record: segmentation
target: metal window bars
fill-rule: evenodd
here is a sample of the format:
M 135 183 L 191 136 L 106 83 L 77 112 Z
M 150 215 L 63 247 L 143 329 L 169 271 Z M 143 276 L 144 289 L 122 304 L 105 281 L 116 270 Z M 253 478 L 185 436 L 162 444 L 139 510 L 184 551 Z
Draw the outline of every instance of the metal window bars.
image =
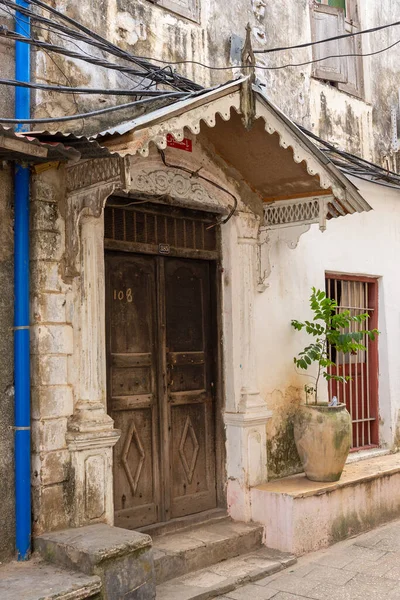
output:
M 338 401 L 345 404 L 352 418 L 352 448 L 357 449 L 374 446 L 378 443 L 377 434 L 377 380 L 377 356 L 376 342 L 371 342 L 365 335 L 362 343 L 368 351 L 359 351 L 351 355 L 345 355 L 329 347 L 329 357 L 336 365 L 329 370 L 333 374 L 352 377 L 350 381 L 343 383 L 332 380 L 328 383 L 329 399 L 337 395 Z M 354 322 L 350 324 L 350 331 L 376 328 L 377 308 L 375 304 L 377 281 L 372 279 L 349 278 L 327 275 L 326 280 L 326 289 L 327 295 L 338 303 L 337 311 L 349 310 L 352 316 L 368 313 L 370 317 L 362 324 Z

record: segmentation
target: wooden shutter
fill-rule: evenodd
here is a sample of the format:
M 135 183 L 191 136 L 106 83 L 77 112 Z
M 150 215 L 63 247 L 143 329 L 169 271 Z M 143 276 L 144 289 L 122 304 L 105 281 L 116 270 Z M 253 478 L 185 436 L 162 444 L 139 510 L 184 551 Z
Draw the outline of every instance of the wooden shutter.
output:
M 200 0 L 159 0 L 157 4 L 166 8 L 180 15 L 195 21 L 199 22 L 199 4 Z
M 347 62 L 340 57 L 341 51 L 340 40 L 336 40 L 326 43 L 313 46 L 313 60 L 322 58 L 325 56 L 338 56 L 335 58 L 317 62 L 313 64 L 313 76 L 321 79 L 343 83 L 347 83 Z M 314 41 L 330 38 L 344 33 L 344 11 L 340 9 L 318 3 L 315 2 L 312 13 L 312 33 Z
M 347 63 L 347 83 L 338 83 L 338 89 L 339 89 L 357 97 L 362 97 L 364 94 L 363 67 L 362 56 L 348 56 L 343 58 Z M 343 46 L 343 54 L 362 54 L 362 43 L 361 36 L 355 36 L 342 41 Z M 359 28 L 346 20 L 345 29 L 346 33 L 353 33 L 357 32 Z

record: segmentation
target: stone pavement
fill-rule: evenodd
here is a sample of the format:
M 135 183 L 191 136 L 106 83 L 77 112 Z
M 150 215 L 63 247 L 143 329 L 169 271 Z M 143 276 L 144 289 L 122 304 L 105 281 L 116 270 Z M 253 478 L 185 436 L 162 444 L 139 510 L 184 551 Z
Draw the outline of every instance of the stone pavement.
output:
M 282 574 L 277 574 L 244 586 L 223 596 L 219 596 L 219 600 L 302 600 L 400 600 L 400 519 L 372 531 L 333 546 L 329 549 L 310 554 L 301 558 L 295 566 L 285 570 Z

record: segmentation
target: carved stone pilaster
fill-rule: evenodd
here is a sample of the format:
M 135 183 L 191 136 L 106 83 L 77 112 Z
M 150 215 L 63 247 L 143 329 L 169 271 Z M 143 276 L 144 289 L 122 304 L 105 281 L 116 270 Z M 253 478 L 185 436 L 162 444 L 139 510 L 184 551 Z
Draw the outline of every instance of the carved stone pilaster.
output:
M 104 235 L 103 209 L 107 198 L 116 191 L 125 191 L 130 184 L 125 167 L 125 161 L 117 157 L 88 161 L 69 167 L 67 174 L 66 222 L 65 238 L 64 275 L 70 279 L 79 275 L 74 284 L 76 288 L 74 314 L 74 325 L 76 384 L 76 400 L 73 416 L 69 419 L 66 439 L 71 453 L 71 462 L 74 479 L 73 509 L 71 519 L 74 526 L 98 522 L 113 523 L 112 449 L 121 433 L 114 429 L 113 420 L 108 416 L 106 406 L 105 314 Z
M 266 404 L 259 395 L 257 380 L 255 345 L 255 328 L 254 305 L 256 286 L 257 244 L 260 220 L 253 213 L 240 213 L 236 221 L 238 236 L 238 256 L 240 269 L 238 294 L 240 306 L 240 332 L 241 354 L 241 397 L 239 405 L 239 412 L 249 412 L 253 407 L 257 410 Z
M 237 230 L 237 245 L 234 260 L 236 273 L 235 286 L 232 293 L 238 306 L 238 330 L 233 342 L 238 345 L 237 355 L 240 362 L 237 366 L 240 373 L 240 395 L 235 411 L 225 413 L 224 418 L 227 434 L 228 474 L 228 503 L 230 514 L 236 519 L 247 520 L 251 519 L 250 500 L 250 487 L 267 481 L 266 424 L 271 414 L 259 392 L 257 379 L 254 304 L 256 293 L 256 277 L 259 219 L 251 213 L 240 213 L 235 219 Z
M 72 523 L 75 527 L 90 523 L 101 522 L 113 523 L 112 448 L 119 439 L 120 431 L 114 429 L 113 420 L 108 416 L 106 408 L 105 314 L 105 294 L 103 224 L 103 219 L 85 214 L 81 217 L 80 228 L 80 276 L 74 314 L 74 323 L 76 331 L 75 364 L 78 371 L 77 386 L 78 398 L 74 408 L 74 413 L 68 423 L 67 443 L 71 454 L 71 463 L 74 476 L 74 487 Z
M 79 357 L 79 399 L 75 406 L 74 414 L 69 423 L 69 430 L 88 433 L 113 429 L 113 422 L 106 412 L 106 368 L 105 345 L 105 296 L 104 287 L 105 283 L 104 264 L 104 229 L 103 220 L 97 217 L 85 215 L 81 220 L 80 234 L 81 238 L 80 291 L 76 308 L 76 317 L 79 331 L 77 349 Z
M 79 252 L 80 239 L 79 232 L 79 223 L 82 215 L 87 214 L 96 217 L 100 217 L 105 203 L 108 197 L 117 191 L 125 191 L 129 188 L 130 182 L 128 163 L 125 159 L 118 157 L 109 157 L 84 161 L 69 167 L 66 173 L 66 198 L 65 221 L 65 251 L 63 263 L 63 272 L 65 279 L 71 279 L 77 275 L 78 271 L 76 263 Z

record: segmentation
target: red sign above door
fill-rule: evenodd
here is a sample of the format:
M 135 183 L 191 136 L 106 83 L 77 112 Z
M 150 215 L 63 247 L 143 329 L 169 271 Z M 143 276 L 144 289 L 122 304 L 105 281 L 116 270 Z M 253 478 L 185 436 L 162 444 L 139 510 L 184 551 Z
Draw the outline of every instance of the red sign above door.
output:
M 185 138 L 184 137 L 182 141 L 177 141 L 172 134 L 167 134 L 167 146 L 170 147 L 180 149 L 188 152 L 192 152 L 192 140 Z

